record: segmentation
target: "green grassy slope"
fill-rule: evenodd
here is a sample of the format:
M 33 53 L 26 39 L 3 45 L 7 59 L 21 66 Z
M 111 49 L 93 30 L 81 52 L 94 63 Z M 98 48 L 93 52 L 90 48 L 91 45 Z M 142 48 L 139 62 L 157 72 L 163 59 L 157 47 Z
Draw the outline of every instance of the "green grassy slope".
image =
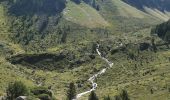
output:
M 107 0 L 101 1 L 99 0 L 98 3 L 101 8 L 99 11 L 99 12 L 105 19 L 107 21 L 112 24 L 111 28 L 113 28 L 112 32 L 117 33 L 122 32 L 122 33 L 134 31 L 139 30 L 142 28 L 150 27 L 152 25 L 156 24 L 160 22 L 162 22 L 163 21 L 159 19 L 143 12 L 127 4 L 120 0 Z
M 128 92 L 132 100 L 146 100 L 151 99 L 158 100 L 160 99 L 167 100 L 170 98 L 169 91 L 169 81 L 170 83 L 169 74 L 169 69 L 168 52 L 162 51 L 155 53 L 149 51 L 145 51 L 136 56 L 140 58 L 141 59 L 134 60 L 126 58 L 126 55 L 122 54 L 117 54 L 111 55 L 111 61 L 115 63 L 114 67 L 110 70 L 102 77 L 98 79 L 99 86 L 101 86 L 97 91 L 98 95 L 102 98 L 103 96 L 103 92 L 112 96 L 117 95 L 122 89 L 126 89 Z M 154 92 L 152 95 L 151 90 L 151 88 Z
M 142 19 L 143 18 L 147 18 L 152 17 L 147 14 L 129 5 L 125 3 L 120 0 L 112 0 L 112 1 L 117 8 L 120 15 L 121 16 L 128 17 L 141 18 Z
M 5 9 L 1 3 L 0 6 L 0 33 L 1 35 L 0 40 L 4 40 L 7 39 L 7 38 L 9 34 L 8 29 L 9 31 L 9 28 L 7 24 L 8 20 L 7 22 L 8 18 L 7 20 L 5 13 Z
M 145 7 L 145 11 L 149 14 L 158 18 L 164 21 L 168 21 L 170 17 L 168 13 L 170 12 L 165 13 L 160 11 L 156 9 L 153 9 Z
M 101 69 L 108 66 L 94 51 L 94 45 L 98 40 L 101 45 L 100 51 L 107 54 L 106 57 L 115 64 L 110 70 L 97 80 L 99 87 L 96 92 L 100 99 L 102 99 L 104 95 L 108 95 L 113 96 L 119 93 L 120 90 L 124 88 L 127 89 L 129 94 L 132 99 L 137 100 L 135 99 L 144 100 L 150 98 L 156 99 L 160 98 L 163 99 L 169 98 L 168 90 L 169 86 L 169 60 L 168 62 L 169 52 L 166 46 L 160 47 L 159 51 L 155 53 L 149 49 L 138 53 L 138 48 L 135 44 L 151 41 L 150 32 L 150 27 L 156 23 L 159 23 L 160 21 L 151 16 L 144 13 L 126 4 L 119 0 L 98 0 L 100 7 L 99 11 L 84 3 L 79 5 L 69 1 L 65 8 L 60 16 L 50 15 L 44 15 L 22 16 L 15 16 L 6 11 L 1 4 L 0 7 L 0 33 L 7 33 L 16 32 L 15 34 L 9 35 L 5 34 L 0 37 L 0 95 L 5 93 L 5 88 L 10 81 L 20 80 L 30 87 L 35 86 L 42 85 L 47 87 L 51 86 L 55 95 L 58 100 L 63 100 L 67 97 L 65 96 L 68 85 L 72 81 L 76 83 L 76 87 L 79 83 L 83 84 L 83 87 L 77 89 L 78 93 L 90 89 L 90 85 L 87 81 L 88 78 Z M 26 58 L 29 56 L 36 57 L 39 61 L 30 63 L 23 60 L 17 64 L 12 64 L 7 60 L 12 56 L 15 61 L 20 54 Z M 115 53 L 113 53 L 119 43 L 128 44 L 123 51 L 119 50 Z M 64 53 L 65 57 L 64 62 L 55 60 L 52 58 Z M 48 24 L 38 30 L 38 25 L 42 22 Z M 44 56 L 45 60 L 40 61 L 43 57 L 38 55 L 43 55 L 46 54 L 53 55 L 49 57 Z M 49 66 L 60 68 L 53 70 L 48 70 Z M 135 55 L 137 60 L 129 58 L 130 55 Z M 150 89 L 154 89 L 154 94 L 149 95 Z M 88 95 L 82 98 L 82 100 L 86 100 Z M 65 37 L 67 41 L 61 42 Z M 49 62 L 54 62 L 50 65 L 48 66 Z M 12 25 L 9 25 L 10 21 L 12 21 Z M 43 70 L 43 67 L 48 69 Z M 68 66 L 72 64 L 72 67 Z
M 103 19 L 101 15 L 94 9 L 88 5 L 84 3 L 82 3 L 78 5 L 72 2 L 68 2 L 67 5 L 67 6 L 63 12 L 64 16 L 68 21 L 72 21 L 73 22 L 81 25 L 84 26 L 91 28 L 100 27 L 105 27 L 109 26 L 109 23 L 104 20 L 106 19 Z
M 152 16 L 156 17 L 161 20 L 166 21 L 170 18 L 169 14 L 168 14 L 170 11 L 169 5 L 170 3 L 168 0 L 162 0 L 164 1 L 160 0 L 149 0 L 151 1 L 145 0 L 132 0 L 134 1 L 130 0 L 121 0 L 123 1 L 130 5 L 132 5 L 132 6 L 137 8 L 138 9 L 151 15 Z

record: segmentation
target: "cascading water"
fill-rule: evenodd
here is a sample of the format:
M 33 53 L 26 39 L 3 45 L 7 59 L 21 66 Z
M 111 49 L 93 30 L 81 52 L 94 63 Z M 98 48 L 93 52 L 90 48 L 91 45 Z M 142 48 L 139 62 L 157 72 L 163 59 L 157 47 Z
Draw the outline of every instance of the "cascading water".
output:
M 109 66 L 108 68 L 105 68 L 101 70 L 101 71 L 96 74 L 95 74 L 87 80 L 92 84 L 92 88 L 91 89 L 87 91 L 76 95 L 76 98 L 72 100 L 77 100 L 84 95 L 89 93 L 95 90 L 96 90 L 97 86 L 97 85 L 98 84 L 93 81 L 100 75 L 104 74 L 107 70 L 107 69 L 112 67 L 113 65 L 113 63 L 109 61 L 109 60 L 102 56 L 100 51 L 99 50 L 99 46 L 101 45 L 97 44 L 96 51 L 101 58 L 105 61 L 106 61 Z

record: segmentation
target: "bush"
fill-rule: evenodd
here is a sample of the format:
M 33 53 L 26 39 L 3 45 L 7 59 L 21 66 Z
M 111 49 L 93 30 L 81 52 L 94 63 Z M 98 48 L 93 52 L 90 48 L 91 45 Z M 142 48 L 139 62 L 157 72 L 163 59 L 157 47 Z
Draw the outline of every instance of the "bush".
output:
M 130 100 L 128 94 L 126 90 L 122 90 L 122 94 L 121 92 L 120 96 L 122 99 L 123 100 Z
M 49 90 L 47 89 L 49 88 L 43 87 L 36 87 L 32 89 L 31 88 L 31 92 L 33 95 L 34 96 L 40 99 L 41 100 L 56 100 L 54 96 L 53 98 L 53 95 L 51 91 Z
M 104 100 L 111 100 L 110 96 L 109 95 L 105 97 L 104 96 Z
M 116 95 L 115 98 L 115 100 L 130 100 L 130 99 L 126 90 L 121 90 L 123 91 L 119 94 L 121 95 Z
M 39 98 L 41 100 L 52 100 L 50 96 L 47 94 L 41 94 L 36 97 Z
M 117 95 L 113 98 L 116 98 L 113 100 L 121 100 L 120 96 Z
M 89 96 L 89 99 L 87 100 L 99 100 L 95 92 L 93 90 Z
M 158 25 L 151 30 L 151 34 L 156 34 L 161 38 L 167 42 L 170 42 L 170 38 L 169 40 L 170 34 L 170 20 L 168 21 Z
M 32 93 L 37 96 L 37 95 L 46 94 L 50 96 L 51 98 L 52 96 L 52 92 L 50 91 L 45 87 L 36 87 L 32 89 L 31 92 Z
M 7 99 L 9 100 L 13 100 L 20 96 L 23 96 L 28 94 L 28 92 L 27 88 L 22 82 L 18 81 L 17 81 L 13 83 L 9 83 L 9 84 L 6 90 L 7 95 Z

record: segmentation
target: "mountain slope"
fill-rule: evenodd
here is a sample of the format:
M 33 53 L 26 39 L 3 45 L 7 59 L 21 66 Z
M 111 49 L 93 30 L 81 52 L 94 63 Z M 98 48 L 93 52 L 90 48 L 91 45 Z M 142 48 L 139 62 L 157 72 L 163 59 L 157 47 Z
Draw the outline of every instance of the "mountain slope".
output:
M 168 87 L 169 77 L 169 61 L 170 53 L 165 45 L 157 46 L 157 41 L 155 42 L 150 35 L 150 27 L 163 21 L 162 14 L 158 11 L 161 16 L 156 17 L 149 14 L 126 3 L 121 0 L 62 0 L 4 0 L 0 2 L 0 33 L 5 34 L 0 37 L 0 95 L 5 92 L 5 88 L 10 81 L 20 80 L 30 87 L 35 86 L 43 86 L 50 87 L 57 99 L 62 100 L 66 99 L 66 94 L 69 82 L 73 82 L 76 84 L 77 94 L 90 89 L 91 85 L 87 82 L 88 78 L 108 66 L 97 54 L 96 49 L 96 44 L 100 44 L 99 50 L 104 57 L 115 64 L 113 66 L 107 73 L 97 79 L 98 87 L 96 92 L 101 100 L 106 95 L 114 96 L 118 94 L 121 89 L 127 89 L 130 97 L 135 100 L 143 100 L 149 98 L 157 99 L 159 100 L 169 97 Z M 154 42 L 157 47 L 157 51 L 153 48 Z M 88 96 L 87 94 L 82 100 L 87 100 Z M 151 88 L 154 92 L 154 94 L 150 94 Z M 78 3 L 72 2 L 73 1 L 82 1 Z
M 142 12 L 139 10 L 125 3 L 120 0 L 112 0 L 113 3 L 117 8 L 120 15 L 121 16 L 128 17 L 141 18 L 142 19 L 143 18 L 147 18 L 152 17 L 146 14 L 147 13 Z
M 138 10 L 137 9 L 126 4 L 120 0 L 96 0 L 95 4 L 98 8 L 97 10 L 92 4 L 85 0 L 78 4 L 71 1 L 67 1 L 59 0 L 60 1 L 52 0 L 49 3 L 45 0 L 40 1 L 36 1 L 32 0 L 28 2 L 27 0 L 8 0 L 6 1 L 0 2 L 4 8 L 4 17 L 8 20 L 4 23 L 10 28 L 4 30 L 8 33 L 14 33 L 9 36 L 11 40 L 17 44 L 20 44 L 23 49 L 27 51 L 37 51 L 35 52 L 45 51 L 49 48 L 54 47 L 62 43 L 74 43 L 77 41 L 83 41 L 85 39 L 89 41 L 95 40 L 96 36 L 102 37 L 103 33 L 112 35 L 126 32 L 135 31 L 154 24 L 160 22 L 160 20 L 153 17 L 145 13 Z M 79 34 L 82 34 L 84 37 L 79 37 Z M 47 6 L 50 6 L 47 10 Z
M 139 9 L 144 10 L 144 8 L 145 6 L 149 8 L 158 9 L 158 10 L 163 12 L 166 11 L 170 11 L 170 6 L 169 8 L 170 2 L 169 0 L 122 0 L 129 4 L 133 6 L 134 6 Z
M 132 6 L 137 8 L 138 9 L 143 11 L 151 15 L 161 19 L 165 21 L 167 21 L 170 17 L 168 13 L 170 12 L 170 6 L 169 8 L 170 2 L 169 0 L 123 0 L 123 1 Z
M 98 3 L 100 8 L 99 12 L 105 19 L 106 20 L 111 23 L 112 26 L 113 24 L 112 29 L 114 26 L 114 29 L 112 30 L 114 34 L 117 33 L 127 33 L 133 31 L 137 31 L 145 27 L 145 28 L 158 23 L 162 21 L 162 20 L 159 19 L 154 17 L 155 16 L 150 16 L 150 15 L 137 9 L 136 8 L 129 5 L 120 0 L 105 0 L 101 1 L 99 0 Z
M 105 27 L 109 26 L 109 23 L 106 21 L 105 20 L 97 11 L 88 5 L 84 3 L 78 4 L 78 5 L 72 2 L 68 2 L 67 5 L 68 6 L 64 9 L 63 14 L 64 14 L 64 18 L 65 18 L 69 21 L 71 21 L 75 23 L 79 24 L 83 26 L 86 26 L 90 28 L 101 27 L 101 26 Z

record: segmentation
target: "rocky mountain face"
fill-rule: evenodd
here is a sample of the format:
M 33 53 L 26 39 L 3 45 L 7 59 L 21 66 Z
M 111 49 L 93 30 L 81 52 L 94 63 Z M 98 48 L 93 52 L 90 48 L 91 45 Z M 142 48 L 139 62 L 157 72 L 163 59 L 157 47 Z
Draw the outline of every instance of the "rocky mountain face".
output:
M 125 2 L 131 5 L 132 6 L 133 6 L 139 9 L 144 10 L 144 7 L 152 8 L 153 9 L 157 9 L 164 12 L 165 11 L 170 11 L 170 7 L 169 4 L 170 6 L 170 1 L 168 0 L 122 0 Z
M 65 7 L 65 5 L 66 1 L 64 0 L 47 0 L 49 1 L 45 0 L 28 0 L 30 1 L 26 0 L 8 0 L 6 1 L 8 4 L 10 14 L 11 13 L 18 16 L 26 15 L 41 14 L 55 14 L 61 12 Z

